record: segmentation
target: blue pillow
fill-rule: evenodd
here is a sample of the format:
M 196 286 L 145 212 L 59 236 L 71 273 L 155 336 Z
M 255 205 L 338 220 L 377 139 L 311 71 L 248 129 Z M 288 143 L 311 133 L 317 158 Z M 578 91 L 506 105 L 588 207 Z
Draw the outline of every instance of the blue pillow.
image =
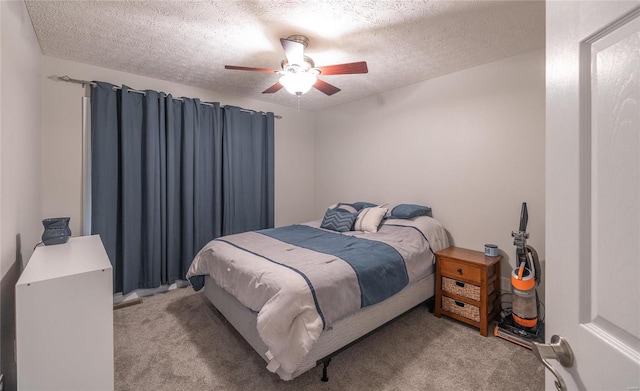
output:
M 352 208 L 356 211 L 360 211 L 365 208 L 378 206 L 377 205 L 372 203 L 366 202 L 357 202 L 353 203 L 338 203 L 335 208 L 340 208 L 344 209 L 349 210 Z
M 410 219 L 419 216 L 425 216 L 431 214 L 431 208 L 427 206 L 424 206 L 412 204 L 400 204 L 396 205 L 388 205 L 389 211 L 386 216 L 387 218 L 406 219 Z
M 327 229 L 339 232 L 343 232 L 350 231 L 357 217 L 357 213 L 351 213 L 347 211 L 338 208 L 334 209 L 327 209 L 320 227 L 321 228 Z
M 377 205 L 377 204 L 366 202 L 356 202 L 352 204 L 357 210 L 361 210 L 365 208 L 374 207 L 378 206 Z

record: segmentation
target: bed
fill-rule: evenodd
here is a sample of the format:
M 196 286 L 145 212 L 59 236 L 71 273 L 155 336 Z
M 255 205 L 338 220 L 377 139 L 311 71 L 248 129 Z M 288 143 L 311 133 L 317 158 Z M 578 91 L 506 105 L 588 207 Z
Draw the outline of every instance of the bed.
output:
M 211 241 L 196 255 L 186 276 L 196 290 L 203 288 L 206 296 L 217 309 L 267 363 L 267 369 L 285 380 L 290 380 L 321 363 L 325 364 L 323 380 L 326 380 L 326 368 L 332 356 L 348 345 L 434 296 L 435 252 L 449 246 L 446 231 L 438 221 L 426 215 L 396 218 L 387 207 L 383 212 L 374 207 L 346 210 L 354 216 L 354 222 L 332 219 L 352 228 L 348 230 L 335 229 L 330 223 L 332 210 L 338 210 L 344 215 L 345 208 L 329 208 L 323 220 L 289 226 L 225 236 Z M 369 225 L 362 217 L 377 214 Z

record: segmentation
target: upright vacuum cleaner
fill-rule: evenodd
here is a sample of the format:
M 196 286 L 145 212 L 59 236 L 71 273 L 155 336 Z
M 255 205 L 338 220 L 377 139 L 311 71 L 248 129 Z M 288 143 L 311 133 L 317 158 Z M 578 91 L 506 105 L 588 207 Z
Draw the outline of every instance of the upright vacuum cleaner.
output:
M 523 201 L 521 210 L 519 230 L 512 232 L 516 249 L 516 267 L 511 274 L 511 287 L 512 307 L 510 313 L 505 313 L 503 319 L 494 329 L 494 335 L 527 348 L 531 350 L 533 341 L 544 343 L 544 324 L 539 318 L 539 301 L 536 289 L 540 282 L 541 272 L 538 255 L 534 248 L 526 244 L 528 236 L 526 229 L 528 221 L 527 203 Z

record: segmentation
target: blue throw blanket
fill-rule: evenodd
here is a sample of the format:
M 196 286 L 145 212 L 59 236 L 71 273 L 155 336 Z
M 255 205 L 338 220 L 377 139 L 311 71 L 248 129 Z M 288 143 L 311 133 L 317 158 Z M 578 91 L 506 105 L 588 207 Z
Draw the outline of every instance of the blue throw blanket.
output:
M 404 260 L 398 251 L 385 243 L 329 232 L 304 225 L 294 225 L 257 231 L 259 233 L 292 245 L 335 256 L 347 262 L 354 270 L 358 278 L 361 294 L 361 308 L 380 302 L 402 290 L 408 283 L 408 276 Z

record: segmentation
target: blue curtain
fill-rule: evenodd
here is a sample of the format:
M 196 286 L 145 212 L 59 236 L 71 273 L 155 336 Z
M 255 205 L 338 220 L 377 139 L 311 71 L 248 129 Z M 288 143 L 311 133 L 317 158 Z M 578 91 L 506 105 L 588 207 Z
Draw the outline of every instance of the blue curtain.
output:
M 226 106 L 224 110 L 223 139 L 223 216 L 223 235 L 232 234 L 274 226 L 274 215 L 273 211 L 274 199 L 274 122 L 273 113 L 261 114 L 248 112 L 237 107 Z
M 92 234 L 100 234 L 114 271 L 114 292 L 128 293 L 138 288 L 153 288 L 183 279 L 194 256 L 207 242 L 231 230 L 235 232 L 273 227 L 273 114 L 252 113 L 233 107 L 222 109 L 219 103 L 204 105 L 197 99 L 173 99 L 171 95 L 148 90 L 143 94 L 132 92 L 125 86 L 116 91 L 111 84 L 100 82 L 91 91 L 91 130 Z

